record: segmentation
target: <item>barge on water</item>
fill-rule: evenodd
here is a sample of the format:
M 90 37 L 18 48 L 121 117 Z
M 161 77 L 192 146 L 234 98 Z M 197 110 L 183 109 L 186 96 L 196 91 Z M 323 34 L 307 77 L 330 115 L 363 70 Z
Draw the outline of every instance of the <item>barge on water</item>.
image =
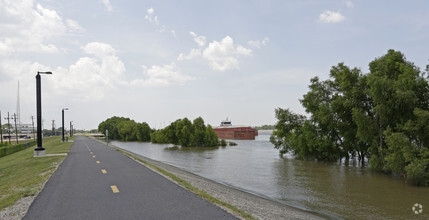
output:
M 255 136 L 257 136 L 259 132 L 255 129 L 249 126 L 233 126 L 229 120 L 228 119 L 226 120 L 221 122 L 221 125 L 213 128 L 215 132 L 221 140 L 222 139 L 229 139 L 248 140 L 255 140 Z

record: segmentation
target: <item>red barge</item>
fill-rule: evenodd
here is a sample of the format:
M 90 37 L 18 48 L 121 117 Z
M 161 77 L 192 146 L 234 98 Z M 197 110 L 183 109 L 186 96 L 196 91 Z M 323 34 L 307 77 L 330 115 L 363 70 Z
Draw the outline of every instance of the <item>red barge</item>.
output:
M 219 127 L 215 127 L 213 128 L 216 133 L 220 139 L 229 139 L 248 140 L 255 140 L 255 136 L 257 136 L 259 132 L 255 129 L 249 126 L 233 126 L 230 121 L 226 120 L 221 122 L 221 124 Z

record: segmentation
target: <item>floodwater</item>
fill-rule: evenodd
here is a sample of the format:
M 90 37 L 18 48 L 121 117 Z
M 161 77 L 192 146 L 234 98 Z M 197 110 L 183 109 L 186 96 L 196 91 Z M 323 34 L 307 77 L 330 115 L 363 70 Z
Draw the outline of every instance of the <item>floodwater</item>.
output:
M 270 131 L 260 131 L 256 140 L 233 140 L 239 145 L 215 148 L 183 148 L 167 145 L 133 142 L 111 142 L 116 146 L 130 151 L 183 169 L 218 182 L 236 187 L 252 193 L 268 197 L 294 207 L 319 214 L 327 218 L 340 219 L 429 219 L 429 187 L 415 187 L 404 183 L 401 179 L 372 171 L 366 167 L 362 168 L 355 165 L 346 165 L 342 163 L 330 163 L 295 160 L 290 157 L 280 158 L 278 152 L 269 141 Z M 423 205 L 421 214 L 414 214 L 412 207 L 417 203 Z M 415 211 L 419 213 L 420 207 L 416 206 Z

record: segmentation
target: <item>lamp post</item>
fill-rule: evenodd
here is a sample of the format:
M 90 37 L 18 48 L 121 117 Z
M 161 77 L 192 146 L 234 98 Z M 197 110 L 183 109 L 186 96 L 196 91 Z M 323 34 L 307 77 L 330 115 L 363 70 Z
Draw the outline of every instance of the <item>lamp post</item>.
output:
M 74 121 L 70 121 L 70 139 L 73 135 L 73 127 L 72 122 Z
M 62 142 L 65 142 L 65 136 L 64 138 L 65 133 L 64 128 L 64 111 L 69 109 L 67 108 L 63 108 L 62 111 Z
M 42 117 L 41 98 L 41 79 L 40 74 L 52 74 L 52 72 L 37 72 L 36 79 L 36 99 L 37 104 L 36 108 L 37 112 L 37 147 L 36 147 L 34 152 L 34 156 L 40 156 L 45 154 L 45 150 L 42 146 Z

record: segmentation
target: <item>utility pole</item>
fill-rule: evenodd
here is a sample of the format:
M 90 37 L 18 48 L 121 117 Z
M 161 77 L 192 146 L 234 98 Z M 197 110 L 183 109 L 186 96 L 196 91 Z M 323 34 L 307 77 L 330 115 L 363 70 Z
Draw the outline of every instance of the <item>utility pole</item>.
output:
M 8 135 L 9 139 L 9 144 L 11 144 L 11 139 L 10 126 L 10 122 L 9 111 L 8 113 L 8 117 L 4 119 L 7 119 L 8 121 L 8 131 L 9 137 Z
M 33 139 L 37 139 L 35 137 L 34 121 L 34 116 L 31 116 L 32 123 L 32 127 Z
M 1 118 L 1 110 L 0 112 L 0 132 L 1 144 L 3 144 L 3 135 L 2 131 L 3 131 L 2 127 Z
M 55 120 L 52 120 L 52 130 L 54 137 L 56 135 L 55 128 Z
M 18 144 L 18 134 L 17 123 L 17 119 L 18 119 L 16 114 L 14 112 L 13 116 L 12 120 L 13 118 L 15 125 L 15 132 L 16 140 L 16 144 Z

